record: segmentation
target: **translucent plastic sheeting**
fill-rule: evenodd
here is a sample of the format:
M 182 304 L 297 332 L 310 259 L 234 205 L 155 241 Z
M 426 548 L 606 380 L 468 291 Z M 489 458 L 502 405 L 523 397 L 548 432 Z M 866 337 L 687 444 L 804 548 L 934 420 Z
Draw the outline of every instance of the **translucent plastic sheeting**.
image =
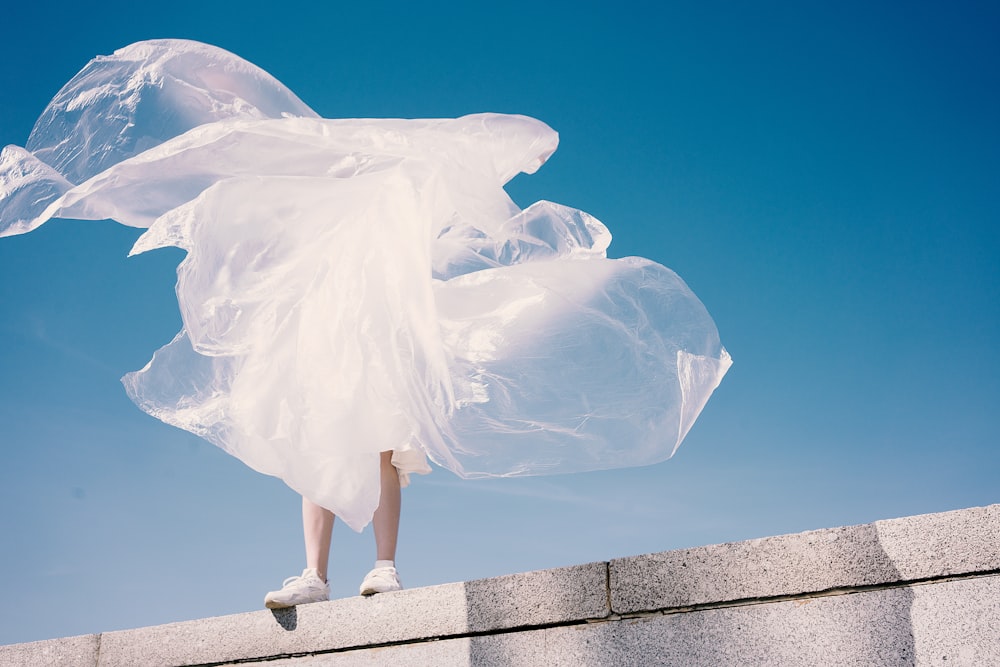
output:
M 707 311 L 676 273 L 642 258 L 607 259 L 610 234 L 601 222 L 579 210 L 543 201 L 520 211 L 502 188 L 515 174 L 536 171 L 557 147 L 558 135 L 544 123 L 524 116 L 480 114 L 453 119 L 321 119 L 268 73 L 218 48 L 185 40 L 144 41 L 93 61 L 60 91 L 43 113 L 24 149 L 8 145 L 0 156 L 0 236 L 30 231 L 50 218 L 105 219 L 146 229 L 132 253 L 176 245 L 189 253 L 178 268 L 177 297 L 185 328 L 142 369 L 122 378 L 128 394 L 148 414 L 204 437 L 263 473 L 272 474 L 359 529 L 371 520 L 379 496 L 379 452 L 392 450 L 401 475 L 429 472 L 426 457 L 464 477 L 556 473 L 650 464 L 671 457 L 731 363 Z

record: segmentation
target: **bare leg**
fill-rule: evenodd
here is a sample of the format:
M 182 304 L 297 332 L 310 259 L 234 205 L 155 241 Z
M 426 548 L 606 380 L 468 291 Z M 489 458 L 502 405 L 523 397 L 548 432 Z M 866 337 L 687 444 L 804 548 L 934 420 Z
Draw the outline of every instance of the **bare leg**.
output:
M 333 525 L 335 517 L 333 513 L 303 497 L 302 502 L 302 511 L 307 567 L 315 568 L 320 579 L 326 581 Z
M 377 560 L 395 560 L 395 556 L 398 534 L 401 506 L 401 496 L 398 472 L 391 462 L 392 451 L 381 452 L 381 484 L 380 503 L 374 515 L 373 521 L 376 545 Z

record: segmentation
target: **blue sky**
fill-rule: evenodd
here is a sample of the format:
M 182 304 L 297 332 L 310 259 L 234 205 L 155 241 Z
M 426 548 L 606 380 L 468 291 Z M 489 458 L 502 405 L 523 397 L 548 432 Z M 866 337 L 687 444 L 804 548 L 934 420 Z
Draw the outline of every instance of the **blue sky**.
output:
M 441 117 L 488 111 L 532 114 L 561 132 L 561 148 L 536 175 L 517 177 L 508 190 L 522 206 L 542 197 L 587 211 L 611 227 L 613 256 L 643 255 L 677 270 L 709 308 L 735 364 L 673 460 L 645 468 L 541 478 L 465 482 L 440 469 L 407 488 L 398 562 L 405 585 L 411 587 L 998 502 L 1000 371 L 1000 54 L 998 10 L 990 3 L 786 2 L 738 3 L 379 3 L 175 3 L 169 8 L 117 2 L 86 5 L 62 2 L 5 8 L 5 37 L 0 43 L 0 143 L 23 145 L 46 101 L 91 58 L 144 38 L 175 37 L 213 42 L 265 68 L 326 117 Z M 128 401 L 117 378 L 141 365 L 180 328 L 172 282 L 180 250 L 125 257 L 138 232 L 109 222 L 59 221 L 0 243 L 0 585 L 6 597 L 0 616 L 0 644 L 117 629 L 262 608 L 262 594 L 303 568 L 297 497 L 279 481 L 260 476 L 212 446 L 144 415 Z M 334 596 L 352 595 L 373 557 L 372 537 L 336 527 L 331 573 Z

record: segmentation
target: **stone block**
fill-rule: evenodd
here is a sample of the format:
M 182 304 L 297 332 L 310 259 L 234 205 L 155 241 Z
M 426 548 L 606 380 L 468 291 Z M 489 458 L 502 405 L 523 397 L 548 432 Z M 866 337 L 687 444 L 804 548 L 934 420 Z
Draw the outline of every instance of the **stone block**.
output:
M 456 634 L 464 632 L 466 620 L 464 585 L 458 583 L 378 595 L 368 598 L 359 597 L 305 605 L 285 610 L 263 611 L 108 633 L 102 635 L 101 667 L 130 667 L 136 665 L 191 665 L 301 654 L 375 644 L 381 644 L 443 634 Z
M 655 666 L 716 667 L 720 665 L 830 667 L 866 665 L 909 667 L 916 665 L 951 665 L 961 667 L 1000 665 L 1000 577 L 983 577 L 919 586 L 882 589 L 859 593 L 621 619 L 617 621 L 546 629 L 542 639 L 546 650 L 542 664 L 554 667 Z
M 393 667 L 404 664 L 456 667 L 492 665 L 566 667 L 598 667 L 657 666 L 716 667 L 720 665 L 761 666 L 842 666 L 873 665 L 904 667 L 941 664 L 968 667 L 1000 664 L 1000 577 L 992 576 L 813 598 L 591 622 L 565 626 L 303 657 L 266 663 L 275 667 Z
M 94 667 L 98 664 L 98 654 L 100 642 L 100 635 L 92 634 L 42 641 L 0 646 L 0 666 L 9 667 Z
M 102 634 L 100 667 L 147 665 L 191 665 L 310 653 L 507 629 L 521 626 L 565 622 L 584 617 L 605 617 L 608 613 L 606 563 L 596 563 L 550 570 L 510 575 L 484 580 L 451 584 L 313 604 L 282 611 L 262 611 Z
M 479 632 L 527 626 L 534 626 L 607 617 L 610 612 L 608 600 L 607 563 L 600 562 L 555 569 L 503 576 L 489 579 L 467 582 L 465 586 L 469 632 Z
M 402 665 L 425 665 L 439 667 L 478 667 L 491 666 L 518 667 L 536 667 L 547 664 L 542 632 L 527 631 L 406 644 L 369 649 L 361 649 L 323 655 L 307 656 L 257 663 L 269 667 L 398 667 Z
M 623 614 L 741 600 L 785 596 L 977 572 L 997 571 L 1000 567 L 1000 504 L 987 507 L 876 522 L 871 524 L 829 529 L 617 559 L 609 564 L 612 610 Z
M 1000 504 L 875 522 L 875 527 L 882 546 L 903 580 L 912 581 L 928 578 L 1000 570 Z

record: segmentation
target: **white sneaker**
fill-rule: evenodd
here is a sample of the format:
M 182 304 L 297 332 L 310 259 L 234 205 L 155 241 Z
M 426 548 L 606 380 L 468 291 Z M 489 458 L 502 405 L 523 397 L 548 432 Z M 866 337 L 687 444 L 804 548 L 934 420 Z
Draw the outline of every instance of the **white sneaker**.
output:
M 401 590 L 402 586 L 397 571 L 395 567 L 381 567 L 371 570 L 365 577 L 360 587 L 360 594 L 364 596 Z
M 279 609 L 304 604 L 329 600 L 329 585 L 318 577 L 316 569 L 307 567 L 300 576 L 294 576 L 286 579 L 281 590 L 268 592 L 265 597 L 265 607 L 269 609 Z

